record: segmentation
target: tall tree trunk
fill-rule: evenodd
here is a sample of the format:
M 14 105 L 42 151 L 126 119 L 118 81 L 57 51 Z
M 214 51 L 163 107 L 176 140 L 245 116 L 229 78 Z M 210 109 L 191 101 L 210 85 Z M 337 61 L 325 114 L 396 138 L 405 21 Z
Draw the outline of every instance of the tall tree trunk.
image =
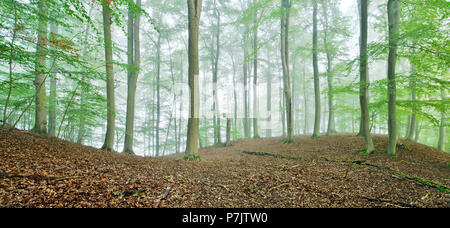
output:
M 270 60 L 270 56 L 269 49 L 266 50 L 268 50 L 267 55 L 268 66 L 267 71 L 267 89 L 266 87 L 267 93 L 267 102 L 266 106 L 267 106 L 268 117 L 267 122 L 268 120 L 268 126 L 266 130 L 266 137 L 272 137 L 272 113 L 272 79 L 271 68 L 269 60 Z
M 249 117 L 248 102 L 248 85 L 247 81 L 248 79 L 247 75 L 248 71 L 248 64 L 247 59 L 248 57 L 247 40 L 248 25 L 245 25 L 244 38 L 244 42 L 243 40 L 244 46 L 244 57 L 243 68 L 244 96 L 244 117 L 243 121 L 244 127 L 244 137 L 249 139 L 250 135 Z
M 399 33 L 400 13 L 399 0 L 388 0 L 387 10 L 388 10 L 389 37 L 389 45 L 388 68 L 388 126 L 389 142 L 387 150 L 388 154 L 392 155 L 396 155 L 396 148 L 398 132 L 397 126 L 396 113 L 396 86 L 395 71 L 397 56 Z
M 155 129 L 156 133 L 155 138 L 155 156 L 157 157 L 159 156 L 160 136 L 159 138 L 160 132 L 160 128 L 161 108 L 160 85 L 161 57 L 161 33 L 158 34 L 157 49 L 157 62 L 156 89 L 156 97 L 157 101 L 156 108 L 156 116 Z
M 199 137 L 199 65 L 198 41 L 199 23 L 201 14 L 202 0 L 187 0 L 188 10 L 188 16 L 189 38 L 188 44 L 189 64 L 189 77 L 190 99 L 190 115 L 188 121 L 187 143 L 186 148 L 185 159 L 190 160 L 195 160 L 199 159 L 198 149 Z
M 317 13 L 318 7 L 317 0 L 313 0 L 313 61 L 314 79 L 314 83 L 315 105 L 315 114 L 314 129 L 313 133 L 312 138 L 318 138 L 320 134 L 320 118 L 321 113 L 320 94 L 320 82 L 319 77 L 318 60 L 318 56 L 317 25 Z
M 308 103 L 308 97 L 307 88 L 306 69 L 306 65 L 304 61 L 303 72 L 303 86 L 304 104 L 304 125 L 303 134 L 307 134 L 308 132 L 308 111 L 307 113 L 308 107 L 307 109 Z
M 80 110 L 83 114 L 84 113 L 86 109 L 86 102 L 85 91 L 87 91 L 89 87 L 89 83 L 85 81 L 87 80 L 86 79 L 85 75 L 82 75 L 82 80 L 80 96 Z M 85 119 L 81 114 L 79 118 L 79 123 L 77 141 L 78 144 L 83 144 L 83 140 L 86 133 L 85 124 Z M 83 48 L 82 56 L 85 58 L 87 57 L 88 37 L 89 37 L 90 23 L 87 23 L 86 25 Z M 88 16 L 91 17 L 94 7 L 92 6 L 91 6 L 89 11 Z
M 293 138 L 294 135 L 293 130 L 293 115 L 292 109 L 291 86 L 291 80 L 289 70 L 289 59 L 288 57 L 289 53 L 288 44 L 289 36 L 288 38 L 289 26 L 289 13 L 291 6 L 290 0 L 282 0 L 281 19 L 281 54 L 283 73 L 284 90 L 286 110 L 287 134 L 287 138 L 284 143 L 293 143 L 295 142 Z
M 370 134 L 369 121 L 369 114 L 367 98 L 367 92 L 369 87 L 368 76 L 367 78 L 368 66 L 367 44 L 368 26 L 368 0 L 361 0 L 361 22 L 360 31 L 361 35 L 360 46 L 360 101 L 362 116 L 361 123 L 363 123 L 362 129 L 364 130 L 363 134 L 365 141 L 365 147 L 366 153 L 371 153 L 375 150 L 372 139 Z
M 327 61 L 327 79 L 328 89 L 327 93 L 328 97 L 328 123 L 327 128 L 326 135 L 330 135 L 336 132 L 334 112 L 334 95 L 332 89 L 333 91 L 333 84 L 332 65 L 333 57 L 328 46 L 328 33 L 330 29 L 329 26 L 328 21 L 328 17 L 326 3 L 323 3 L 322 10 L 323 8 L 324 26 L 324 45 Z
M 254 12 L 254 18 L 253 22 L 255 29 L 254 27 L 253 48 L 253 56 L 254 54 L 253 63 L 253 74 L 254 78 L 253 83 L 253 138 L 260 138 L 258 128 L 258 114 L 259 116 L 258 103 L 257 85 L 258 71 L 257 73 L 258 59 L 258 46 L 257 48 L 258 42 L 258 25 L 257 10 L 255 7 Z M 253 0 L 253 5 L 255 5 L 257 0 Z
M 47 0 L 40 0 L 38 4 L 38 19 L 39 23 L 38 32 L 38 41 L 36 51 L 36 74 L 34 83 L 36 91 L 35 106 L 36 104 L 35 113 L 35 122 L 34 131 L 40 134 L 47 134 L 47 102 L 45 81 L 46 77 L 46 57 L 47 53 L 46 48 L 47 44 L 47 26 L 48 28 L 47 17 L 48 9 L 47 4 Z
M 56 92 L 57 80 L 57 76 L 56 72 L 51 72 L 50 87 L 49 105 L 48 116 L 48 133 L 51 137 L 56 135 L 56 96 L 57 98 Z M 52 35 L 56 35 L 58 32 L 58 28 L 56 24 L 52 23 L 50 26 L 50 31 Z
M 137 80 L 139 71 L 138 70 L 140 66 L 140 39 L 139 32 L 140 16 L 139 12 L 136 12 L 135 19 L 133 17 L 132 6 L 130 2 L 128 13 L 128 43 L 127 47 L 128 51 L 128 76 L 127 81 L 128 85 L 127 102 L 126 124 L 124 146 L 124 153 L 130 154 L 134 154 L 133 149 L 134 128 L 135 106 L 135 97 L 137 84 Z M 137 0 L 136 5 L 141 6 L 141 0 Z
M 413 102 L 411 110 L 412 111 L 410 119 L 408 130 L 409 128 L 408 133 L 406 137 L 406 140 L 411 141 L 413 140 L 415 132 L 416 122 L 416 103 L 415 105 L 416 99 L 416 86 L 417 82 L 416 75 L 416 71 L 415 67 L 413 63 L 411 63 L 411 78 L 410 82 L 411 94 L 411 101 Z
M 105 48 L 106 72 L 107 77 L 106 81 L 107 87 L 107 127 L 104 144 L 100 149 L 108 151 L 113 151 L 114 147 L 115 116 L 114 79 L 113 60 L 112 47 L 111 24 L 111 18 L 110 9 L 108 5 L 102 1 L 103 13 L 104 42 Z
M 216 42 L 216 48 L 215 46 L 216 52 L 214 53 L 213 51 L 213 57 L 214 55 L 213 62 L 213 103 L 214 123 L 214 129 L 215 143 L 217 144 L 221 144 L 221 130 L 219 106 L 218 91 L 218 66 L 220 51 L 220 13 L 217 8 L 216 1 L 214 1 L 214 13 L 216 17 L 216 38 L 215 36 Z M 214 48 L 212 46 L 214 45 L 211 45 L 212 52 Z
M 437 148 L 440 150 L 445 152 L 446 136 L 445 138 L 446 132 L 445 125 L 446 125 L 445 121 L 446 117 L 446 111 L 447 111 L 445 102 L 446 98 L 444 91 L 444 88 L 441 88 L 441 98 L 442 102 L 441 113 L 441 117 L 439 129 L 439 136 Z

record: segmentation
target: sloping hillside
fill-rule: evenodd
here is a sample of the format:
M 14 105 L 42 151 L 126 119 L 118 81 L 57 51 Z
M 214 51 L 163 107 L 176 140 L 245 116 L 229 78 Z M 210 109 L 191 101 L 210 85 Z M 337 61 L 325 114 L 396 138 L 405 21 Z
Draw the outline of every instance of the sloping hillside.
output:
M 420 144 L 402 141 L 396 158 L 384 154 L 360 155 L 357 151 L 363 147 L 363 139 L 348 134 L 325 137 L 313 140 L 306 136 L 297 136 L 295 145 L 284 145 L 281 138 L 241 140 L 234 142 L 232 147 L 209 147 L 201 150 L 202 162 L 189 162 L 181 160 L 182 153 L 165 158 L 148 158 L 107 152 L 45 136 L 18 130 L 0 130 L 0 207 L 271 207 L 450 207 L 450 196 L 448 192 L 450 184 L 450 155 Z M 387 138 L 383 136 L 374 136 L 374 142 L 378 151 L 385 151 Z

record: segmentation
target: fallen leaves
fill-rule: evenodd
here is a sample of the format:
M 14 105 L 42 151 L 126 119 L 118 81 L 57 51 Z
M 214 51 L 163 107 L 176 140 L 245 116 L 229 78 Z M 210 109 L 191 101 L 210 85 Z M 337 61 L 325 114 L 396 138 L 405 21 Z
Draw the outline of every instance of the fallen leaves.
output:
M 361 143 L 359 138 L 344 136 L 325 137 L 315 140 L 304 137 L 296 138 L 297 144 L 281 145 L 282 138 L 266 139 L 242 140 L 234 142 L 232 147 L 209 147 L 199 151 L 205 162 L 185 162 L 174 156 L 166 159 L 141 157 L 105 152 L 92 148 L 27 132 L 13 131 L 0 131 L 0 207 L 260 207 L 450 207 L 450 195 L 410 181 L 393 177 L 391 173 L 379 170 L 375 167 L 362 167 L 356 164 L 329 162 L 319 159 L 324 157 L 334 160 L 364 161 L 368 163 L 382 165 L 406 173 L 410 176 L 420 176 L 448 186 L 449 182 L 448 178 L 450 169 L 448 165 L 449 157 L 418 144 L 407 144 L 411 151 L 401 151 L 396 159 L 382 155 L 361 156 L 356 152 Z M 243 154 L 243 150 L 264 152 L 279 155 L 269 157 Z M 375 142 L 385 140 L 374 137 Z

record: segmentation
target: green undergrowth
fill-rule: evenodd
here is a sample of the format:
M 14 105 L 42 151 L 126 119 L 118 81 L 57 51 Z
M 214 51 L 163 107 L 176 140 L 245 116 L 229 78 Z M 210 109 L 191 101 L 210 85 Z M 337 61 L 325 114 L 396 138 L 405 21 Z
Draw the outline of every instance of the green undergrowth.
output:
M 183 158 L 184 161 L 203 161 L 203 159 L 198 155 L 193 155 L 195 156 L 189 155 L 185 155 Z

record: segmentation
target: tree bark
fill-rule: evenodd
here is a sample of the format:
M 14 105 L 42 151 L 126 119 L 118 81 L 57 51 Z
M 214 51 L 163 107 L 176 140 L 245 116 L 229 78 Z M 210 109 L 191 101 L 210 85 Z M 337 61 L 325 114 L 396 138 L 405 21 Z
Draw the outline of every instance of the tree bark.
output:
M 212 52 L 214 56 L 213 61 L 213 102 L 214 124 L 214 129 L 215 143 L 217 144 L 221 144 L 221 133 L 220 114 L 219 110 L 218 87 L 218 66 L 220 51 L 220 13 L 217 8 L 216 1 L 214 1 L 214 13 L 216 17 L 216 38 L 215 36 L 216 42 L 215 46 L 216 51 Z M 213 51 L 214 47 L 211 47 L 211 50 Z
M 100 149 L 108 151 L 113 151 L 114 145 L 115 118 L 114 78 L 113 61 L 112 46 L 111 23 L 112 23 L 111 18 L 110 9 L 108 5 L 102 1 L 103 13 L 103 21 L 104 37 L 105 53 L 106 67 L 106 71 L 107 79 L 106 77 L 107 91 L 107 127 L 104 144 Z
M 186 148 L 185 159 L 190 160 L 198 160 L 199 158 L 198 150 L 199 136 L 199 58 L 198 41 L 199 23 L 201 14 L 202 0 L 187 0 L 188 10 L 188 16 L 189 38 L 188 44 L 189 66 L 189 76 L 190 100 L 190 115 L 188 121 L 187 143 Z
M 253 95 L 253 138 L 260 138 L 258 128 L 258 113 L 259 115 L 258 104 L 257 84 L 258 72 L 258 46 L 257 48 L 258 42 L 258 26 L 257 9 L 254 9 L 253 20 L 254 27 L 253 48 L 253 56 L 254 54 L 253 63 Z M 253 0 L 253 5 L 255 5 L 257 0 Z
M 86 109 L 86 100 L 85 93 L 89 88 L 89 84 L 84 80 L 86 80 L 84 75 L 83 74 L 82 79 L 83 83 L 81 84 L 80 103 L 80 111 L 84 113 Z M 77 143 L 79 144 L 83 144 L 83 140 L 86 133 L 85 124 L 85 119 L 84 117 L 80 115 L 79 120 L 79 126 L 77 139 Z M 83 52 L 82 54 L 83 58 L 86 58 L 87 54 L 88 40 L 90 27 L 90 23 L 87 23 L 86 26 L 83 48 Z M 94 7 L 91 6 L 91 7 L 89 11 L 88 16 L 91 17 Z
M 249 139 L 250 135 L 249 117 L 248 102 L 248 82 L 247 84 L 248 77 L 247 72 L 248 74 L 248 64 L 247 59 L 248 57 L 247 40 L 248 25 L 245 25 L 244 38 L 244 48 L 243 52 L 244 52 L 243 68 L 244 96 L 244 117 L 243 121 L 244 127 L 244 137 Z
M 416 86 L 417 82 L 416 75 L 416 71 L 415 67 L 413 63 L 411 63 L 411 78 L 410 82 L 411 94 L 411 101 L 413 102 L 411 110 L 412 111 L 410 119 L 408 130 L 409 128 L 408 133 L 406 137 L 406 140 L 411 141 L 413 140 L 415 132 L 416 122 L 416 103 L 415 105 L 416 99 Z
M 399 0 L 389 0 L 387 6 L 388 14 L 389 36 L 389 45 L 388 68 L 388 90 L 387 88 L 388 96 L 388 128 L 389 142 L 387 150 L 388 154 L 392 155 L 396 155 L 396 148 L 398 132 L 397 126 L 396 113 L 396 88 L 395 69 L 396 65 L 398 44 L 399 34 L 399 30 L 398 28 L 400 19 L 400 15 Z
M 336 133 L 334 110 L 335 110 L 334 105 L 334 95 L 332 91 L 333 89 L 333 84 L 332 65 L 333 57 L 331 52 L 330 51 L 328 41 L 328 34 L 330 29 L 329 26 L 328 20 L 327 7 L 325 2 L 322 3 L 322 4 L 324 23 L 324 41 L 324 47 L 326 55 L 327 61 L 327 79 L 328 89 L 327 93 L 328 97 L 328 123 L 327 128 L 326 135 L 330 135 Z
M 51 72 L 50 87 L 49 105 L 48 116 L 49 114 L 48 121 L 48 133 L 51 137 L 56 135 L 56 96 L 57 98 L 56 92 L 57 80 L 57 76 L 56 72 Z M 58 28 L 56 24 L 52 23 L 50 26 L 50 31 L 52 35 L 56 35 L 58 32 Z
M 365 140 L 365 147 L 366 153 L 370 154 L 375 150 L 373 142 L 370 134 L 369 121 L 369 112 L 368 107 L 367 96 L 369 85 L 367 74 L 368 70 L 368 60 L 367 47 L 368 25 L 368 0 L 360 0 L 361 7 L 360 28 L 361 37 L 360 44 L 360 101 L 362 117 L 361 122 L 363 124 L 362 128 L 364 132 L 363 131 L 363 136 Z
M 161 33 L 159 33 L 158 36 L 157 45 L 157 63 L 156 69 L 157 67 L 156 78 L 156 97 L 157 101 L 156 108 L 156 112 L 155 133 L 156 131 L 155 138 L 155 156 L 157 157 L 159 156 L 160 136 L 160 129 L 161 109 L 161 99 L 160 92 L 161 64 Z
M 317 25 L 317 8 L 318 8 L 317 4 L 317 0 L 313 0 L 313 63 L 314 79 L 314 83 L 315 105 L 315 114 L 314 129 L 313 133 L 312 138 L 318 138 L 320 134 L 320 116 L 321 112 L 320 97 L 320 82 L 319 77 L 318 60 L 318 56 Z
M 289 53 L 288 48 L 288 44 L 289 36 L 288 38 L 289 28 L 289 13 L 291 6 L 290 0 L 282 0 L 281 17 L 281 54 L 283 74 L 284 90 L 286 110 L 287 138 L 285 142 L 288 143 L 294 143 L 293 123 L 292 103 L 291 92 L 291 80 L 289 70 L 289 61 L 288 57 Z
M 446 139 L 445 135 L 446 135 L 445 123 L 446 115 L 446 110 L 447 112 L 445 101 L 445 95 L 444 90 L 445 89 L 441 88 L 441 98 L 442 102 L 441 113 L 441 117 L 439 129 L 439 136 L 437 148 L 442 151 L 446 152 L 445 149 Z
M 38 32 L 38 41 L 36 51 L 36 72 L 34 84 L 36 90 L 35 105 L 36 105 L 35 112 L 35 122 L 34 131 L 40 134 L 47 134 L 47 101 L 45 81 L 46 77 L 46 58 L 47 52 L 46 48 L 47 44 L 47 26 L 48 28 L 47 17 L 48 9 L 47 4 L 47 0 L 40 0 L 38 4 L 38 13 L 39 11 L 38 19 L 39 23 Z
M 134 128 L 135 110 L 135 98 L 137 85 L 138 71 L 140 63 L 140 42 L 139 31 L 140 17 L 139 12 L 136 12 L 135 18 L 133 17 L 132 6 L 133 1 L 131 0 L 128 11 L 128 43 L 127 47 L 128 51 L 128 70 L 127 85 L 128 83 L 127 103 L 126 124 L 124 146 L 124 153 L 130 154 L 134 154 L 133 149 Z M 136 5 L 141 6 L 141 0 L 137 0 Z

